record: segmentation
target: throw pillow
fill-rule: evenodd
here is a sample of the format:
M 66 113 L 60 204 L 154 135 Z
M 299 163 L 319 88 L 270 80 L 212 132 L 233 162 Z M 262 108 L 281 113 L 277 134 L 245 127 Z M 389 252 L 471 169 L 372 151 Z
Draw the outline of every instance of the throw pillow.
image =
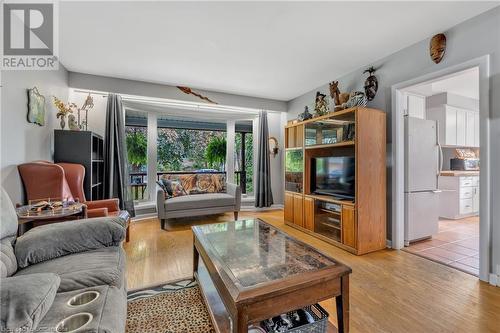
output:
M 167 179 L 160 179 L 157 183 L 162 189 L 164 193 L 165 199 L 167 199 L 173 197 L 172 181 Z
M 173 197 L 177 197 L 187 195 L 187 193 L 184 189 L 182 185 L 179 181 L 171 181 L 172 191 L 172 195 Z

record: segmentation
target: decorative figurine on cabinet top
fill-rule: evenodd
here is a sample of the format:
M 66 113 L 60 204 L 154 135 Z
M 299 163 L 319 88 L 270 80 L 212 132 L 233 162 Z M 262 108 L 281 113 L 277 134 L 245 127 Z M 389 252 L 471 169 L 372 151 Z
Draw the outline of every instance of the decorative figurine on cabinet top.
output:
M 442 33 L 434 35 L 430 41 L 430 45 L 429 46 L 431 59 L 437 64 L 441 62 L 441 61 L 444 56 L 446 48 L 446 36 Z
M 340 91 L 338 87 L 338 81 L 332 81 L 329 85 L 330 90 L 330 94 L 333 100 L 334 100 L 335 106 L 334 110 L 337 111 L 342 110 L 346 108 L 345 103 L 349 100 L 350 94 L 348 93 L 340 93 Z
M 326 95 L 318 91 L 316 94 L 315 105 L 315 116 L 321 116 L 326 115 L 329 111 L 329 104 L 327 98 L 326 100 Z
M 361 107 L 365 107 L 367 104 L 367 99 L 364 92 L 359 91 L 355 91 L 350 94 L 349 100 L 344 104 L 345 108 L 349 108 L 358 106 Z
M 378 88 L 378 81 L 374 74 L 376 70 L 372 65 L 371 67 L 367 69 L 362 73 L 369 73 L 368 77 L 365 81 L 364 88 L 366 97 L 368 101 L 369 101 L 373 100 L 377 92 Z
M 309 111 L 308 106 L 305 106 L 304 111 L 304 112 L 299 114 L 298 117 L 299 121 L 304 121 L 313 118 L 313 116 Z

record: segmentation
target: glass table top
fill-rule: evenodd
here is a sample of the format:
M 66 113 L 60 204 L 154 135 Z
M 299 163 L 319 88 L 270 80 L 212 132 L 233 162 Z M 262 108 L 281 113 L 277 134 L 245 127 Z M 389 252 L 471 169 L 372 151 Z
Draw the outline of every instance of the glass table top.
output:
M 76 214 L 82 212 L 83 208 L 83 204 L 79 203 L 75 203 L 64 206 L 58 207 L 54 209 L 49 209 L 37 211 L 33 210 L 31 205 L 22 206 L 18 208 L 16 208 L 16 212 L 19 218 L 26 219 L 46 219 L 63 217 Z
M 322 254 L 313 248 L 296 240 L 272 226 L 260 220 L 256 219 L 197 226 L 193 229 L 203 235 L 206 241 L 202 244 L 211 248 L 232 274 L 239 284 L 244 287 L 251 287 L 261 283 L 279 280 L 298 274 L 318 270 L 336 265 L 334 260 Z

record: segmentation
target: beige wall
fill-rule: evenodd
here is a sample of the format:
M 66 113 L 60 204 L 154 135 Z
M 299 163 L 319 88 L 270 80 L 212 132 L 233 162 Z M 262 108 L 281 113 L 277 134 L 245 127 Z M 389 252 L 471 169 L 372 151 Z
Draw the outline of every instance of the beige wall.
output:
M 68 71 L 60 64 L 60 69 L 56 71 L 31 70 L 21 71 L 2 71 L 1 76 L 2 88 L 1 111 L 1 139 L 0 168 L 1 183 L 14 203 L 23 203 L 23 193 L 22 184 L 17 169 L 17 165 L 26 161 L 41 160 L 52 160 L 53 156 L 53 129 L 59 127 L 59 122 L 56 118 L 56 112 L 52 102 L 52 96 L 56 96 L 66 102 L 68 95 Z M 45 97 L 46 103 L 46 126 L 41 126 L 27 122 L 28 99 L 27 90 L 36 86 L 39 91 Z

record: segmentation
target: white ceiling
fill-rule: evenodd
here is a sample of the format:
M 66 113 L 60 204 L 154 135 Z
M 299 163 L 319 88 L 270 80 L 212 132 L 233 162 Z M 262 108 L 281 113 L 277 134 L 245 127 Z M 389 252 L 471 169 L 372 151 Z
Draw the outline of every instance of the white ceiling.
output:
M 64 66 L 71 71 L 168 84 L 189 86 L 195 88 L 283 100 L 289 100 L 340 76 L 453 26 L 499 4 L 497 2 L 286 2 L 104 2 L 61 2 L 60 7 L 60 59 Z
M 475 68 L 457 73 L 438 80 L 433 81 L 407 88 L 406 91 L 424 96 L 431 96 L 439 93 L 446 92 L 474 99 L 479 100 L 479 68 Z

